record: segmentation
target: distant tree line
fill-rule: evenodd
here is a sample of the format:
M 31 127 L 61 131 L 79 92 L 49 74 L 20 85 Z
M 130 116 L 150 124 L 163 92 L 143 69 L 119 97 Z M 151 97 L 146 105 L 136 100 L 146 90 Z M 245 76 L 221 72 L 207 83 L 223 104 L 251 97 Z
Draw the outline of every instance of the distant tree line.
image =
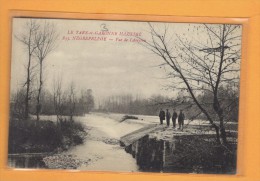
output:
M 172 109 L 176 109 L 178 112 L 181 108 L 185 113 L 186 118 L 191 120 L 200 119 L 207 120 L 206 116 L 201 112 L 192 99 L 185 90 L 180 90 L 176 96 L 177 97 L 171 97 L 159 95 L 154 95 L 148 98 L 141 97 L 136 95 L 136 96 L 129 94 L 122 94 L 110 96 L 99 103 L 98 111 L 110 112 L 127 114 L 152 115 L 158 115 L 160 108 L 164 109 L 169 109 L 170 112 Z M 239 96 L 237 88 L 231 85 L 219 87 L 219 98 L 221 101 L 221 106 L 225 107 L 224 112 L 225 120 L 236 122 L 238 121 Z M 205 90 L 205 91 L 195 96 L 201 102 L 203 107 L 209 112 L 214 115 L 215 113 L 211 105 L 212 95 L 211 93 Z
M 137 95 L 135 96 L 131 94 L 120 94 L 118 95 L 113 95 L 108 97 L 101 102 L 99 103 L 98 110 L 101 111 L 118 113 L 131 114 L 155 115 L 156 115 L 161 106 L 161 105 L 157 104 L 157 102 L 164 103 L 170 98 L 164 96 L 158 95 L 154 95 L 149 98 L 144 98 L 140 96 Z
M 239 102 L 239 95 L 237 87 L 235 87 L 231 85 L 227 85 L 225 86 L 221 86 L 219 89 L 219 100 L 221 100 L 221 105 L 226 109 L 223 109 L 223 114 L 226 121 L 225 123 L 228 122 L 237 122 L 238 120 Z M 193 100 L 189 95 L 187 91 L 183 90 L 178 93 L 178 95 L 176 98 L 166 102 L 166 105 L 175 108 L 176 110 L 180 110 L 180 109 L 184 110 L 186 118 L 191 120 L 200 119 L 207 120 L 207 118 L 196 105 Z M 209 112 L 215 120 L 216 118 L 217 120 L 217 116 L 211 105 L 213 104 L 212 99 L 212 93 L 206 90 L 196 95 L 196 99 L 201 102 L 203 108 Z
M 91 89 L 83 90 L 79 93 L 77 93 L 75 87 L 69 87 L 66 91 L 60 90 L 56 90 L 56 92 L 51 92 L 47 89 L 43 89 L 40 99 L 41 99 L 41 109 L 40 114 L 45 115 L 55 115 L 59 118 L 62 116 L 68 116 L 72 119 L 73 116 L 82 116 L 90 112 L 94 107 L 94 97 Z M 14 117 L 24 118 L 26 106 L 25 105 L 26 90 L 22 88 L 15 92 L 11 94 L 11 108 L 10 106 L 11 115 L 16 116 Z M 36 106 L 37 108 L 37 101 L 34 96 L 37 96 L 32 94 L 32 101 L 30 101 L 30 105 L 29 114 L 36 115 L 37 113 Z

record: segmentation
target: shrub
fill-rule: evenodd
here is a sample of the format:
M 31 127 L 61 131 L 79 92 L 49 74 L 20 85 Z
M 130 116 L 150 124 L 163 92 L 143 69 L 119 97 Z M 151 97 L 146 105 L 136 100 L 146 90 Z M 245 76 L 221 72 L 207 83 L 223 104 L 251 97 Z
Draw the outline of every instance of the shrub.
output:
M 83 126 L 81 123 L 70 121 L 65 120 L 58 123 L 55 123 L 51 121 L 42 121 L 36 122 L 36 120 L 31 120 L 11 119 L 9 129 L 9 153 L 34 152 L 52 152 L 60 148 L 66 149 L 70 146 L 79 144 L 83 143 L 84 138 L 86 133 Z

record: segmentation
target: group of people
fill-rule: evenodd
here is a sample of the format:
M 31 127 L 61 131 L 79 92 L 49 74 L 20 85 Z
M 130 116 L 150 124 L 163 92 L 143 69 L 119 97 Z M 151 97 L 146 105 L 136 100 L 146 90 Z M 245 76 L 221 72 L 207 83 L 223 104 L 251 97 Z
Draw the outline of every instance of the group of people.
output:
M 176 126 L 176 120 L 178 117 L 178 121 L 179 129 L 183 130 L 183 128 L 185 116 L 182 110 L 180 110 L 179 115 L 177 113 L 175 109 L 173 109 L 173 113 L 171 117 L 171 114 L 167 108 L 166 110 L 166 114 L 165 111 L 161 109 L 159 115 L 160 120 L 160 124 L 163 124 L 163 122 L 166 118 L 166 122 L 167 126 L 170 126 L 170 119 L 172 119 L 173 127 L 174 129 Z

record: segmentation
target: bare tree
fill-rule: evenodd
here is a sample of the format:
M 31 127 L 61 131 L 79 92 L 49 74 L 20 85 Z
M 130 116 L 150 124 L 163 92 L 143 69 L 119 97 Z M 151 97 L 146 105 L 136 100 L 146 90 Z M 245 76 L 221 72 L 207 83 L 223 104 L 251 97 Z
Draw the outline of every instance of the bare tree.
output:
M 63 100 L 62 100 L 63 98 L 62 93 L 63 95 L 62 88 L 62 77 L 60 76 L 56 79 L 55 77 L 53 80 L 53 101 L 56 117 L 57 115 L 57 121 L 60 121 L 62 116 L 62 108 Z
M 35 54 L 39 61 L 39 85 L 37 99 L 36 111 L 37 117 L 37 121 L 39 121 L 39 116 L 41 108 L 41 103 L 40 98 L 43 85 L 43 65 L 44 61 L 49 54 L 56 48 L 58 35 L 55 28 L 54 24 L 49 23 L 45 21 L 44 23 L 37 32 L 34 38 L 35 43 L 36 45 Z
M 160 66 L 164 66 L 169 72 L 167 78 L 173 81 L 170 86 L 174 90 L 186 91 L 193 102 L 205 116 L 216 132 L 216 138 L 218 143 L 226 145 L 227 141 L 225 127 L 224 121 L 225 123 L 224 107 L 219 96 L 220 87 L 229 85 L 233 85 L 233 89 L 238 89 L 241 51 L 241 36 L 240 25 L 216 24 L 209 25 L 207 24 L 189 24 L 183 32 L 178 31 L 173 34 L 169 35 L 169 26 L 166 25 L 165 27 L 161 29 L 150 24 L 149 23 L 150 31 L 150 40 L 143 40 L 141 45 L 143 45 L 155 54 L 160 57 L 163 62 Z M 198 95 L 206 93 L 204 92 L 211 94 L 210 100 L 206 103 L 198 99 Z M 213 113 L 209 112 L 209 107 L 213 109 Z
M 69 108 L 70 118 L 71 122 L 73 119 L 74 114 L 75 116 L 76 102 L 76 97 L 75 86 L 74 82 L 71 82 L 70 86 L 69 87 Z
M 11 94 L 10 109 L 11 116 L 19 119 L 23 120 L 25 113 L 24 114 L 25 109 L 24 107 L 25 103 L 24 105 L 25 95 L 25 90 L 21 88 L 20 90 L 19 88 L 16 92 L 12 92 Z
M 31 84 L 33 77 L 33 70 L 34 66 L 32 64 L 32 60 L 33 54 L 37 46 L 36 45 L 33 38 L 34 38 L 35 35 L 39 28 L 39 24 L 37 24 L 36 20 L 30 19 L 26 24 L 25 31 L 21 34 L 20 34 L 15 37 L 25 46 L 28 56 L 28 60 L 26 66 L 26 81 L 24 85 L 25 87 L 26 85 L 26 90 L 25 101 L 24 99 L 25 104 L 24 117 L 27 118 L 28 118 L 29 112 L 29 102 L 31 98 Z

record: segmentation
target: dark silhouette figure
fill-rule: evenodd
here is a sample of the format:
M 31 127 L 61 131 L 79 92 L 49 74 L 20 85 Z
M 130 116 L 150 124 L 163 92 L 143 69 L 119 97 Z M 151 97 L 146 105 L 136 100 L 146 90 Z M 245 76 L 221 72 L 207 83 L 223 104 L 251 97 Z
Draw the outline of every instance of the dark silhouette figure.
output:
M 184 121 L 185 117 L 184 113 L 183 113 L 181 109 L 178 117 L 178 119 L 179 129 L 183 130 Z
M 168 128 L 170 124 L 171 115 L 169 111 L 168 110 L 167 108 L 166 111 L 166 121 Z
M 164 112 L 161 108 L 159 115 L 160 120 L 160 124 L 163 124 L 163 120 L 165 120 L 165 110 Z
M 178 116 L 175 110 L 176 109 L 173 109 L 173 114 L 172 116 L 173 128 L 177 127 L 176 126 L 176 120 Z

